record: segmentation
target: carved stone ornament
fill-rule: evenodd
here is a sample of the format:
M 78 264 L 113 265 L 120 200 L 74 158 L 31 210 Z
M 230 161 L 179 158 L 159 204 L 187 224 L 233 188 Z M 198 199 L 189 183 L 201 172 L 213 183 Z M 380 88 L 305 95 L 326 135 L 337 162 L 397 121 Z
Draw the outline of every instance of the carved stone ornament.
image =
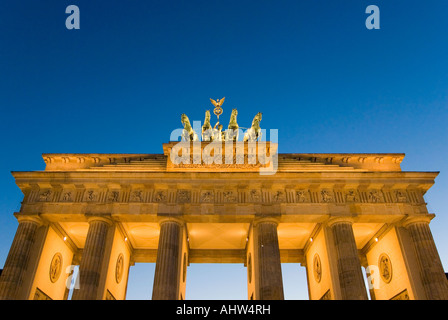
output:
M 178 190 L 177 195 L 177 202 L 181 203 L 185 203 L 190 202 L 191 196 L 191 192 L 188 190 Z
M 236 201 L 236 197 L 233 191 L 224 191 L 223 194 L 223 198 L 224 202 L 234 202 Z
M 62 264 L 63 262 L 61 252 L 60 254 L 59 252 L 54 255 L 50 264 L 49 274 L 50 280 L 53 284 L 54 283 L 58 280 L 61 273 L 62 268 Z
M 210 158 L 210 162 L 203 162 L 204 159 L 199 157 L 195 160 L 192 154 L 188 163 L 181 162 L 177 164 L 174 164 L 176 168 L 200 168 L 223 169 L 229 169 L 233 168 L 244 169 L 257 169 L 267 166 L 258 161 L 257 161 L 256 157 L 250 157 L 247 155 L 240 156 L 234 155 L 232 160 L 227 160 L 223 155 L 221 158 L 217 155 L 212 158 Z
M 156 191 L 154 195 L 154 202 L 165 202 L 167 199 L 167 191 L 165 190 L 158 190 L 160 191 Z
M 346 202 L 358 202 L 358 198 L 357 194 L 355 190 L 348 190 L 346 193 L 345 198 L 346 196 Z
M 111 191 L 110 193 L 109 191 L 108 197 L 108 201 L 111 202 L 118 202 L 119 198 L 119 192 L 117 191 Z
M 121 283 L 120 282 L 122 278 L 124 266 L 124 258 L 123 254 L 120 253 L 120 254 L 117 259 L 115 271 L 115 279 L 117 283 Z
M 39 195 L 39 201 L 50 201 L 51 199 L 52 192 L 51 190 L 47 190 L 43 192 Z
M 388 255 L 384 253 L 379 256 L 379 257 L 378 263 L 379 271 L 381 277 L 384 282 L 388 283 L 391 281 L 392 277 L 392 266 L 391 261 Z
M 375 203 L 382 202 L 383 202 L 383 200 L 382 193 L 380 191 L 376 190 L 372 190 L 368 192 L 368 198 L 369 202 Z
M 204 190 L 201 192 L 200 201 L 203 203 L 210 203 L 214 201 L 214 195 L 213 191 L 209 190 Z
M 326 190 L 322 190 L 321 193 L 322 202 L 327 203 L 331 202 L 333 201 L 333 197 L 331 193 L 329 192 L 331 191 Z
M 260 202 L 261 200 L 261 192 L 258 190 L 257 190 L 254 189 L 249 192 L 249 198 L 251 202 Z
M 285 200 L 285 195 L 284 191 L 278 190 L 273 192 L 273 201 L 276 202 L 284 202 Z
M 62 201 L 69 202 L 73 201 L 72 196 L 72 192 L 70 191 L 66 191 L 68 192 L 64 192 L 62 199 Z
M 132 191 L 132 192 L 130 196 L 130 201 L 133 202 L 143 202 L 143 192 L 141 190 Z
M 296 193 L 297 202 L 299 203 L 303 203 L 308 202 L 310 201 L 309 196 L 309 191 L 307 190 L 298 190 Z
M 88 190 L 86 193 L 86 201 L 92 202 L 93 201 L 97 201 L 98 197 L 98 193 L 96 191 L 92 190 Z
M 320 283 L 322 274 L 322 270 L 321 261 L 319 255 L 316 253 L 313 259 L 313 269 L 314 277 L 317 283 Z
M 396 190 L 398 191 L 395 191 L 395 195 L 396 195 L 397 202 L 402 203 L 406 203 L 408 199 L 407 200 L 407 195 L 405 191 L 400 190 Z

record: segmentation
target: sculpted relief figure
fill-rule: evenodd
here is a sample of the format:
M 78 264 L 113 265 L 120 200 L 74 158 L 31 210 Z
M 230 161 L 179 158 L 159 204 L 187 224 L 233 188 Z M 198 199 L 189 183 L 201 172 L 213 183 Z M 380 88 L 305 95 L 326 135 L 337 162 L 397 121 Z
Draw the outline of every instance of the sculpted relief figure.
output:
M 95 191 L 91 190 L 87 192 L 87 201 L 95 201 L 97 198 L 97 193 Z
M 48 190 L 44 192 L 39 195 L 39 201 L 49 201 L 50 199 L 51 194 L 52 194 L 51 190 Z
M 201 196 L 201 202 L 203 202 L 208 203 L 213 201 L 214 199 L 214 195 L 212 191 L 202 191 Z
M 224 191 L 223 194 L 224 202 L 235 202 L 237 198 L 236 197 L 233 191 Z
M 112 202 L 116 202 L 118 201 L 119 193 L 118 191 L 111 191 L 108 196 L 108 201 Z
M 130 201 L 137 202 L 142 202 L 143 200 L 142 191 L 138 190 L 137 191 L 133 191 L 130 198 Z
M 261 195 L 260 191 L 256 190 L 251 190 L 250 193 L 250 200 L 254 202 L 259 202 L 261 199 Z
M 279 190 L 274 193 L 273 198 L 274 202 L 280 202 L 285 201 L 285 195 L 283 191 L 282 191 Z
M 355 191 L 353 190 L 349 190 L 348 192 L 347 190 L 346 197 L 346 201 L 349 202 L 357 202 L 358 200 L 358 198 Z
M 177 201 L 181 203 L 190 202 L 190 194 L 191 194 L 189 190 L 179 190 L 177 196 Z
M 309 202 L 309 194 L 308 190 L 300 190 L 296 192 L 297 200 L 297 202 L 301 203 L 308 202 Z
M 396 195 L 397 201 L 402 203 L 407 202 L 407 198 L 406 193 L 400 190 L 398 190 L 397 192 L 396 190 Z
M 372 190 L 371 192 L 370 190 L 368 197 L 370 201 L 370 202 L 375 203 L 380 202 L 382 201 L 381 194 L 376 190 Z
M 167 192 L 164 190 L 160 190 L 162 191 L 157 191 L 154 197 L 154 201 L 157 202 L 165 202 L 167 199 Z
M 66 201 L 72 201 L 72 196 L 70 191 L 66 192 L 65 192 L 63 196 L 63 199 L 61 200 Z
M 323 190 L 321 191 L 322 201 L 326 203 L 334 201 L 333 200 L 333 198 L 329 191 L 325 190 Z

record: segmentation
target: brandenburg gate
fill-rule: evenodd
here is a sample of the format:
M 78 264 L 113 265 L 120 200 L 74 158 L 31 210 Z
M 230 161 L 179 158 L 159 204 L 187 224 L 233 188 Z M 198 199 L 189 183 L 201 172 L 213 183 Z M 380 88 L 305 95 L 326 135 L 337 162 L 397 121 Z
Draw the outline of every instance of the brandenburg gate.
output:
M 309 299 L 359 300 L 370 299 L 448 299 L 448 284 L 429 226 L 434 214 L 428 212 L 424 197 L 438 174 L 434 172 L 404 172 L 400 166 L 405 154 L 285 154 L 277 153 L 277 143 L 267 141 L 261 142 L 258 134 L 261 114 L 257 115 L 242 140 L 221 131 L 222 125 L 207 128 L 210 117 L 209 112 L 199 135 L 192 129 L 187 116 L 182 115 L 182 140 L 163 144 L 163 154 L 44 154 L 45 171 L 13 172 L 16 183 L 24 195 L 20 211 L 15 213 L 18 227 L 0 279 L 0 299 L 67 299 L 69 290 L 67 284 L 72 266 L 79 265 L 79 284 L 73 291 L 72 300 L 125 299 L 130 267 L 136 263 L 156 263 L 152 299 L 185 299 L 188 295 L 186 284 L 188 266 L 193 263 L 241 263 L 247 268 L 247 298 L 258 300 L 284 299 L 281 263 L 293 263 L 306 268 Z M 228 132 L 236 122 L 237 111 L 233 110 Z M 222 102 L 213 101 L 218 119 Z M 364 281 L 363 267 L 369 280 Z M 207 129 L 212 133 L 204 139 Z

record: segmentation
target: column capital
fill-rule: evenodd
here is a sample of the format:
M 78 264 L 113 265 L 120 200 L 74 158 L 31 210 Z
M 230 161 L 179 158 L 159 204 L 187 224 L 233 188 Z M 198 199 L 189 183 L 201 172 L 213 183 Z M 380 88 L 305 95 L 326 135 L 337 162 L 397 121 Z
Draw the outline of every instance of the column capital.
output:
M 101 214 L 97 215 L 93 214 L 87 214 L 84 216 L 86 216 L 88 223 L 90 223 L 94 221 L 101 221 L 106 223 L 110 225 L 113 225 L 114 222 L 110 215 L 106 214 Z
M 417 215 L 407 216 L 401 223 L 402 226 L 406 228 L 415 223 L 425 223 L 429 224 L 430 222 L 435 216 L 434 214 L 427 214 L 423 215 Z
M 33 215 L 16 213 L 14 214 L 17 219 L 19 223 L 26 222 L 31 222 L 37 224 L 38 226 L 42 226 L 44 223 L 43 219 L 37 215 Z
M 268 216 L 264 217 L 258 217 L 253 220 L 253 225 L 256 226 L 262 223 L 268 223 L 275 224 L 277 227 L 280 219 L 276 217 L 271 216 Z
M 170 222 L 178 224 L 181 227 L 185 226 L 185 221 L 183 219 L 175 217 L 161 217 L 161 218 L 158 222 L 160 226 L 161 226 L 166 223 Z
M 327 219 L 326 224 L 330 227 L 334 226 L 335 224 L 342 223 L 346 223 L 353 224 L 354 222 L 354 217 L 352 216 L 330 216 L 328 220 Z

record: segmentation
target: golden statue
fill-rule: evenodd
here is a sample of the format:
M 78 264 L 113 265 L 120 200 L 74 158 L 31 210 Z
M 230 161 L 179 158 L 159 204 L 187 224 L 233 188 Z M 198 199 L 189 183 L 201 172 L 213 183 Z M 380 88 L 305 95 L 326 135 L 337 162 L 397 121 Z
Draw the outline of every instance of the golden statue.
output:
M 213 129 L 210 123 L 210 112 L 208 109 L 205 114 L 205 117 L 204 124 L 202 127 L 202 141 L 213 141 Z
M 182 114 L 181 117 L 181 123 L 183 124 L 184 128 L 182 134 L 181 140 L 184 141 L 199 141 L 198 137 L 196 133 L 193 129 L 190 123 L 189 118 L 185 115 L 187 114 Z
M 260 122 L 262 118 L 262 114 L 260 111 L 254 118 L 252 122 L 251 128 L 248 129 L 244 135 L 243 141 L 246 142 L 246 141 L 253 142 L 259 140 L 261 140 L 262 133 L 260 125 Z
M 217 117 L 217 122 L 213 128 L 215 129 L 219 123 L 219 117 L 223 112 L 223 111 L 222 107 L 221 107 L 225 100 L 225 97 L 221 98 L 223 99 L 217 99 L 215 102 L 215 100 L 210 98 L 210 100 L 215 107 L 213 111 L 214 113 Z
M 215 101 L 214 99 L 210 99 L 212 103 L 216 108 L 220 108 L 224 102 L 225 98 L 224 96 L 222 99 L 218 99 Z

